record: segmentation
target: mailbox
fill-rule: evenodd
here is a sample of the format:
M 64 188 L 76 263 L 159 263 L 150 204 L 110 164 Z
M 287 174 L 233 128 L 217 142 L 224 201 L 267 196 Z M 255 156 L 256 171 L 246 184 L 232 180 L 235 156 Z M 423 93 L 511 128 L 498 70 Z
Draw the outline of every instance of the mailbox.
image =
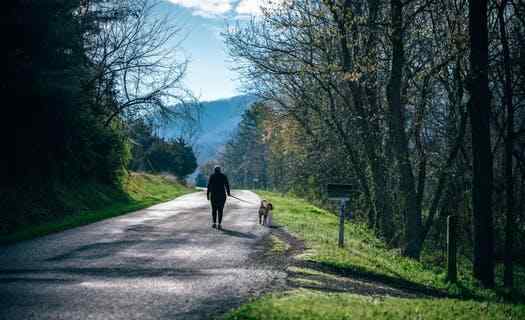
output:
M 355 188 L 353 185 L 347 184 L 327 184 L 327 195 L 329 200 L 334 200 L 343 201 L 350 200 L 350 196 L 352 192 L 355 192 Z
M 340 201 L 339 224 L 339 236 L 338 243 L 339 247 L 344 247 L 344 234 L 345 212 L 346 202 L 350 200 L 351 193 L 356 191 L 353 185 L 347 184 L 327 184 L 326 190 L 327 192 L 327 196 L 329 200 Z

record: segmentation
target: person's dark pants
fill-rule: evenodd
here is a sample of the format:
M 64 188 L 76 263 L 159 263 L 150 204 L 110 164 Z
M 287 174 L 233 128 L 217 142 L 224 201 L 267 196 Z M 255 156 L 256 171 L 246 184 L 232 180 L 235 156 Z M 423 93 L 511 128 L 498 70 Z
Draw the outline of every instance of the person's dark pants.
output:
M 217 216 L 218 218 L 218 222 L 220 225 L 222 221 L 223 211 L 225 203 L 225 199 L 223 200 L 217 201 L 213 201 L 211 202 L 212 206 L 212 215 L 213 223 L 216 224 L 217 220 Z

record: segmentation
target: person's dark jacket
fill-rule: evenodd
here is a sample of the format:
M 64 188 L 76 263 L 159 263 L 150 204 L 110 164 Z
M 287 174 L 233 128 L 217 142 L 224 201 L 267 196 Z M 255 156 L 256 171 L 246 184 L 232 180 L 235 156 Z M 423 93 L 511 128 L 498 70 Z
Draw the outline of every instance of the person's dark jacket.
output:
M 230 188 L 227 176 L 222 173 L 215 172 L 210 176 L 207 187 L 207 197 L 213 202 L 225 202 L 226 198 L 226 195 L 230 195 Z

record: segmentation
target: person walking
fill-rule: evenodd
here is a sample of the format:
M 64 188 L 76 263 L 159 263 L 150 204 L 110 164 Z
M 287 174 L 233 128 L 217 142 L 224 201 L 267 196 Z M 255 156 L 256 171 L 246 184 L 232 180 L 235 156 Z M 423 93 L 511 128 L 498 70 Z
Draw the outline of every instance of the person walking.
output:
M 227 176 L 221 172 L 221 168 L 218 166 L 216 166 L 212 175 L 210 175 L 207 186 L 207 199 L 211 202 L 212 212 L 212 220 L 213 222 L 212 227 L 215 228 L 222 229 L 221 225 L 222 221 L 223 211 L 227 196 L 231 196 L 230 192 L 230 188 Z M 217 223 L 217 217 L 218 219 L 218 226 Z

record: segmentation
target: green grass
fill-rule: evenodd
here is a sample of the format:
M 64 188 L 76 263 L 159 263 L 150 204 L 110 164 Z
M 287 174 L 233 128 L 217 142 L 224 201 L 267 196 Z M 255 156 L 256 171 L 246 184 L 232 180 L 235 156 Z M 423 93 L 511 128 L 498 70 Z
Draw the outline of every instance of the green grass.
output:
M 290 281 L 300 288 L 317 288 L 326 291 L 322 292 L 301 289 L 275 295 L 270 295 L 247 304 L 227 315 L 225 319 L 448 319 L 477 317 L 481 319 L 525 319 L 525 309 L 523 304 L 506 304 L 500 291 L 481 289 L 470 275 L 470 266 L 463 265 L 459 267 L 458 284 L 451 284 L 445 280 L 445 270 L 437 266 L 426 264 L 403 257 L 398 250 L 389 249 L 361 223 L 345 223 L 345 248 L 337 247 L 338 219 L 334 214 L 317 207 L 301 199 L 269 192 L 258 192 L 260 196 L 270 200 L 274 206 L 274 219 L 277 224 L 285 227 L 290 233 L 305 241 L 306 251 L 297 258 L 306 262 L 306 268 L 300 270 L 301 277 Z M 406 299 L 389 297 L 380 299 L 374 299 L 349 293 L 332 293 L 336 280 L 329 280 L 333 274 L 342 275 L 352 279 L 372 280 L 392 287 L 418 294 L 422 297 L 422 293 L 455 298 L 422 298 Z M 522 268 L 516 272 L 516 287 L 522 289 L 514 291 L 514 302 L 522 302 L 525 274 Z M 326 281 L 325 285 L 316 283 Z
M 269 245 L 270 248 L 269 253 L 272 254 L 283 254 L 289 249 L 289 245 L 285 242 L 281 240 L 277 237 L 273 235 L 271 235 L 269 239 L 270 244 Z
M 452 319 L 479 320 L 499 320 L 522 319 L 525 314 L 525 306 L 471 301 L 464 301 L 452 299 L 425 299 L 387 298 L 363 296 L 346 293 L 329 293 L 301 289 L 279 294 L 268 295 L 251 303 L 245 304 L 225 317 L 230 320 L 251 319 L 277 319 L 332 320 L 355 319 L 362 320 L 369 319 L 374 320 L 389 319 L 423 319 L 448 320 Z
M 112 187 L 93 184 L 82 185 L 74 190 L 59 189 L 59 197 L 64 206 L 70 208 L 77 208 L 79 209 L 63 217 L 58 217 L 46 223 L 24 225 L 11 233 L 0 235 L 0 243 L 5 244 L 30 239 L 106 219 L 144 208 L 191 192 L 194 190 L 184 186 L 168 177 L 146 174 L 131 173 L 123 182 L 122 191 Z

